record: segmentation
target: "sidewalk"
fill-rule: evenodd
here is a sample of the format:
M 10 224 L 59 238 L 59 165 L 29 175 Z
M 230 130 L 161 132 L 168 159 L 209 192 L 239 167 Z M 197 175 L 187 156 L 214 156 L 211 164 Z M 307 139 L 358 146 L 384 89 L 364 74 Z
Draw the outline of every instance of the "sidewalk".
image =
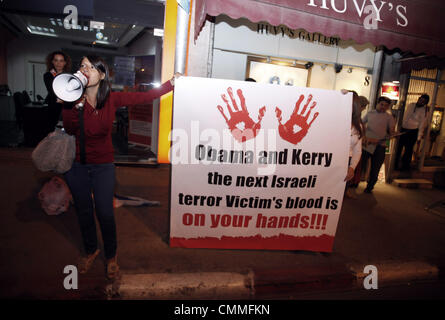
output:
M 389 283 L 442 278 L 445 265 L 445 250 L 444 215 L 426 212 L 423 207 L 445 197 L 445 191 L 433 189 L 405 189 L 378 183 L 373 194 L 363 194 L 363 183 L 358 190 L 358 199 L 344 199 L 333 251 L 329 254 L 298 251 L 227 250 L 170 248 L 168 244 L 169 226 L 168 200 L 169 194 L 169 165 L 152 168 L 116 167 L 117 193 L 160 201 L 161 207 L 120 207 L 115 210 L 119 245 L 118 249 L 122 278 L 113 284 L 105 279 L 104 258 L 97 259 L 87 276 L 79 275 L 79 290 L 64 290 L 64 266 L 75 264 L 81 247 L 81 237 L 74 208 L 59 216 L 47 216 L 40 207 L 37 194 L 44 182 L 52 176 L 35 170 L 29 157 L 32 150 L 19 148 L 14 149 L 2 148 L 0 154 L 1 195 L 0 268 L 1 298 L 47 299 L 234 299 L 260 299 L 272 292 L 292 293 L 353 288 L 362 288 L 364 275 L 363 270 L 366 265 L 375 265 L 379 273 L 379 287 Z

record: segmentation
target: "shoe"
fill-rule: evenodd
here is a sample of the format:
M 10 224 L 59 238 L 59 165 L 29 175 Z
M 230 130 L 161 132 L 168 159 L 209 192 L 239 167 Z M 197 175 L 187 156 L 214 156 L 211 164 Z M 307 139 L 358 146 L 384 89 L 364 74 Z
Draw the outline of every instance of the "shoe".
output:
M 357 197 L 355 193 L 355 189 L 351 188 L 347 188 L 345 193 L 345 197 L 353 199 L 357 199 Z
M 364 193 L 372 194 L 370 193 L 372 193 L 372 189 L 371 189 L 367 187 L 366 189 L 365 187 Z
M 119 275 L 119 271 L 120 269 L 117 263 L 117 255 L 113 258 L 108 260 L 107 263 L 107 277 L 109 280 L 113 280 L 117 278 Z
M 100 251 L 98 248 L 93 254 L 90 254 L 85 257 L 80 258 L 80 260 L 78 264 L 78 269 L 80 274 L 84 274 L 88 272 L 88 271 L 91 267 L 94 261 L 98 255 Z

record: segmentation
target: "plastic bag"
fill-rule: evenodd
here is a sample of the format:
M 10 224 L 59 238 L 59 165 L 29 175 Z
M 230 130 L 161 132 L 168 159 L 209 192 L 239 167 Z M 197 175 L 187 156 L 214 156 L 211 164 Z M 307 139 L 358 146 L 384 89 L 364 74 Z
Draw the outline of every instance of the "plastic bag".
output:
M 75 137 L 68 134 L 58 128 L 53 132 L 51 133 L 40 142 L 32 152 L 32 159 L 36 167 L 42 172 L 52 171 L 56 173 L 64 173 L 70 169 L 75 158 L 76 150 Z
M 69 189 L 64 180 L 59 177 L 55 176 L 51 180 L 44 184 L 41 190 L 38 195 L 39 201 L 40 199 L 42 209 L 49 215 L 57 215 L 67 211 L 72 200 L 72 196 Z

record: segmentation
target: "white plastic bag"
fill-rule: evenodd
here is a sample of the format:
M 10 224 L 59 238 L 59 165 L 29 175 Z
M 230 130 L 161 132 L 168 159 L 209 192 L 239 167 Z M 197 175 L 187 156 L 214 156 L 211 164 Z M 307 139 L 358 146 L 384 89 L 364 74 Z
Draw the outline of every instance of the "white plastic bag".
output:
M 68 134 L 58 128 L 53 132 L 51 133 L 40 142 L 32 152 L 32 159 L 36 167 L 42 172 L 52 171 L 56 173 L 64 173 L 70 169 L 75 158 L 76 150 L 75 137 Z

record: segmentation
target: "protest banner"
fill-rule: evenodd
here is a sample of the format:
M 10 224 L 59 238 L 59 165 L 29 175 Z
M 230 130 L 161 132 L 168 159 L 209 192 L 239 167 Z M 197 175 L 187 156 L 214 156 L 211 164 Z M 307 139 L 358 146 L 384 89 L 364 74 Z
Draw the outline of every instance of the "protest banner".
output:
M 204 78 L 182 77 L 176 80 L 174 95 L 173 126 L 171 141 L 170 160 L 172 164 L 171 179 L 170 218 L 170 246 L 175 247 L 202 248 L 301 250 L 328 252 L 332 249 L 342 204 L 348 163 L 351 128 L 352 93 L 344 95 L 340 92 L 319 89 Z

